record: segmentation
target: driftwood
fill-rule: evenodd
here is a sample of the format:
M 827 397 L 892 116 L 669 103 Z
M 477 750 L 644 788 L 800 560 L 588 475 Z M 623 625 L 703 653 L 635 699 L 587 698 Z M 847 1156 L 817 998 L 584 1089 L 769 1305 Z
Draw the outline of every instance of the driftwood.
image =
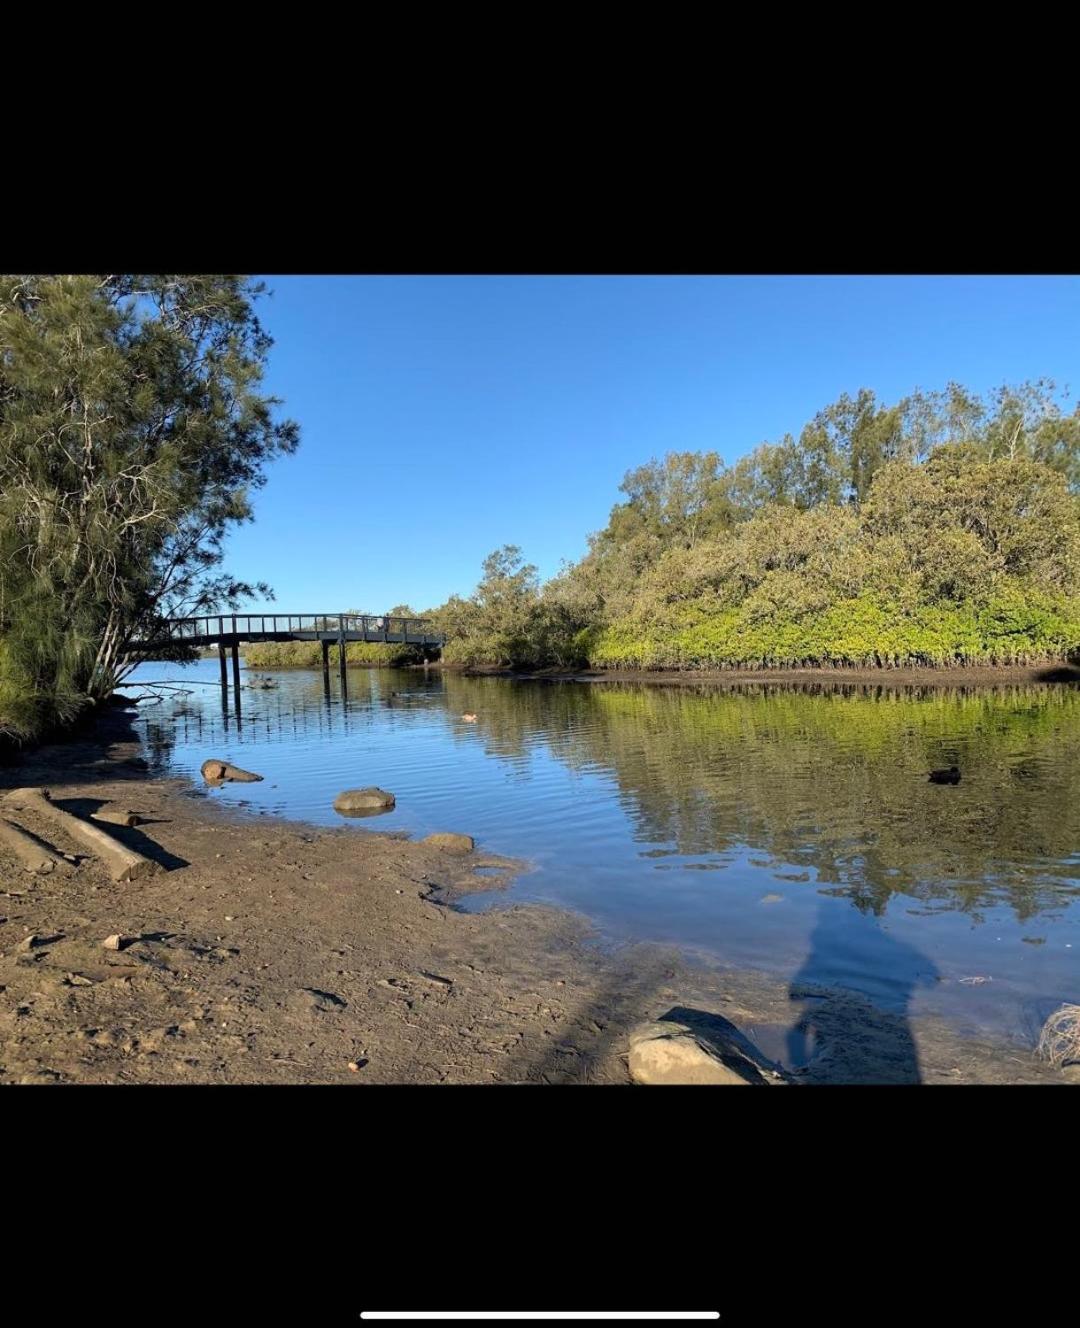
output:
M 74 869 L 73 864 L 51 850 L 21 828 L 4 817 L 0 817 L 0 839 L 16 856 L 25 870 L 38 874 L 44 874 L 57 870 L 70 873 Z
M 49 819 L 92 848 L 108 867 L 113 880 L 128 881 L 144 878 L 162 870 L 160 864 L 123 845 L 104 831 L 59 807 L 50 800 L 47 789 L 15 789 L 8 794 L 5 801 L 10 805 L 35 811 Z

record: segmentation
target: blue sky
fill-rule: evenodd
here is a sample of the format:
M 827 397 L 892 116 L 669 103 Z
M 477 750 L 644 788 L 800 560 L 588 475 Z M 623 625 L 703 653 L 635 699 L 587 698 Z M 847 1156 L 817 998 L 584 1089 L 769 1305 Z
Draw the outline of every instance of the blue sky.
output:
M 625 471 L 667 451 L 716 449 L 729 464 L 761 442 L 796 432 L 818 408 L 865 385 L 890 403 L 915 387 L 936 388 L 953 378 L 976 390 L 1045 374 L 1080 391 L 1080 277 L 448 277 L 266 276 L 272 295 L 260 301 L 259 314 L 274 340 L 266 384 L 302 428 L 299 451 L 271 466 L 268 485 L 256 495 L 256 522 L 229 537 L 227 566 L 239 576 L 271 582 L 279 611 L 384 610 L 401 601 L 423 609 L 474 588 L 484 556 L 503 543 L 517 543 L 546 577 L 585 551 L 587 534 L 605 523 Z

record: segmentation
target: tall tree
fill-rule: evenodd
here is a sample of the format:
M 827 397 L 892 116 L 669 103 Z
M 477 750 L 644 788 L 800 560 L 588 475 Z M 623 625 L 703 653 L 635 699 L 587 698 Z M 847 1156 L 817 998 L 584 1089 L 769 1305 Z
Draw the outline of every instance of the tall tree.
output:
M 106 694 L 127 669 L 127 645 L 166 616 L 237 604 L 242 597 L 270 588 L 238 581 L 221 570 L 224 536 L 232 526 L 251 519 L 250 493 L 265 482 L 265 464 L 298 445 L 296 424 L 275 419 L 277 400 L 259 390 L 271 341 L 253 311 L 263 287 L 242 276 L 97 275 L 0 277 L 0 627 L 9 661 L 38 695 L 49 695 L 64 709 L 77 708 L 79 696 Z

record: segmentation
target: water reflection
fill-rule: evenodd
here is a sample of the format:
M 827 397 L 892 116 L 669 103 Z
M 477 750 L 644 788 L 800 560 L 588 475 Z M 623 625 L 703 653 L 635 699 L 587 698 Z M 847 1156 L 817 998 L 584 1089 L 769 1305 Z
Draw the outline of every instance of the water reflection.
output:
M 331 801 L 342 788 L 375 785 L 394 791 L 398 803 L 378 827 L 412 833 L 463 829 L 492 851 L 531 859 L 535 868 L 514 887 L 514 894 L 580 908 L 615 939 L 656 939 L 700 946 L 730 962 L 775 969 L 802 986 L 841 981 L 888 1008 L 894 1023 L 930 990 L 992 1023 L 1051 991 L 1068 993 L 1080 986 L 1080 688 L 1065 684 L 985 689 L 752 684 L 735 687 L 544 683 L 404 671 L 353 670 L 346 695 L 319 672 L 273 672 L 276 688 L 246 692 L 242 731 L 221 712 L 217 675 L 216 660 L 192 668 L 190 694 L 147 710 L 141 720 L 156 769 L 196 775 L 203 759 L 220 756 L 267 776 L 242 792 L 254 811 L 341 825 Z M 809 1054 L 829 1017 L 810 1001 L 798 1051 Z M 928 771 L 956 764 L 964 774 L 959 786 L 930 784 Z M 992 972 L 996 982 L 980 988 L 957 987 L 960 976 Z M 142 676 L 177 677 L 176 665 L 145 665 Z M 929 984 L 911 977 L 935 968 L 944 980 Z M 228 787 L 210 795 L 234 801 L 239 794 Z

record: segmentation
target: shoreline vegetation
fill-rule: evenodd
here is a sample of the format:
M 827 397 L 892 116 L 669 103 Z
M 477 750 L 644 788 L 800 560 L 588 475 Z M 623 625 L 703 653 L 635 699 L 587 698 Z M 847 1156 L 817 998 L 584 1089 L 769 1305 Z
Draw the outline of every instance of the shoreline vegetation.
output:
M 1080 663 L 1080 409 L 1065 410 L 1065 397 L 1046 379 L 977 396 L 953 382 L 940 392 L 916 391 L 892 406 L 864 389 L 821 410 L 797 435 L 760 446 L 729 468 L 716 452 L 673 452 L 627 473 L 606 526 L 588 539 L 588 552 L 543 584 L 518 547 L 506 545 L 486 558 L 476 591 L 427 611 L 448 638 L 442 662 L 474 668 L 669 671 L 1034 667 Z

